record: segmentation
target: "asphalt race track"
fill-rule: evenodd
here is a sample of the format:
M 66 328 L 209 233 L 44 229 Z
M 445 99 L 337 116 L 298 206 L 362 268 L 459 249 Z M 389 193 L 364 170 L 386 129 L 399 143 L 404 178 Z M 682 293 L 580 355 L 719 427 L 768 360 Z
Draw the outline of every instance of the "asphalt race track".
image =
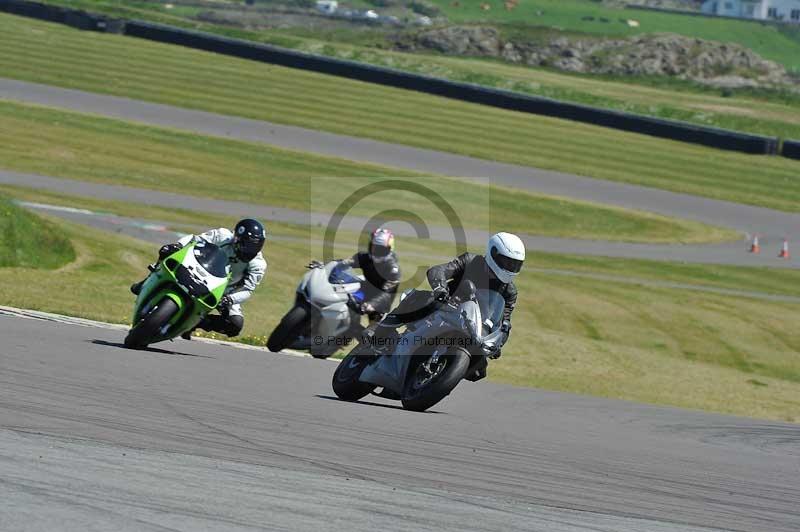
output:
M 430 413 L 408 413 L 379 398 L 355 405 L 333 399 L 330 384 L 334 363 L 194 341 L 168 343 L 150 351 L 132 351 L 119 347 L 125 331 L 1 314 L 0 327 L 3 343 L 0 365 L 0 530 L 319 530 L 690 531 L 797 531 L 800 527 L 800 426 L 788 425 L 491 384 L 466 382 Z
M 537 192 L 652 212 L 732 228 L 741 232 L 762 235 L 762 244 L 770 250 L 759 257 L 746 254 L 744 242 L 709 245 L 653 245 L 551 238 L 530 236 L 525 239 L 528 248 L 553 252 L 691 262 L 788 267 L 800 267 L 797 261 L 775 261 L 779 243 L 784 238 L 794 241 L 800 240 L 800 215 L 638 186 L 595 179 L 472 158 L 463 156 L 288 126 L 55 87 L 0 78 L 0 98 L 44 105 L 218 136 L 269 144 L 281 147 L 422 172 L 485 180 L 501 185 Z M 64 190 L 54 178 L 2 172 L 0 183 L 19 184 L 36 181 L 38 187 Z M 309 223 L 309 214 L 276 207 L 258 206 L 262 210 L 270 210 L 279 220 Z M 71 186 L 76 194 L 106 198 L 109 188 L 73 180 Z M 140 196 L 146 195 L 155 203 L 160 195 L 176 201 L 178 196 L 142 190 Z M 198 208 L 210 202 L 200 199 L 189 201 L 184 198 L 184 208 Z M 229 213 L 244 206 L 252 211 L 254 207 L 235 202 L 225 202 Z

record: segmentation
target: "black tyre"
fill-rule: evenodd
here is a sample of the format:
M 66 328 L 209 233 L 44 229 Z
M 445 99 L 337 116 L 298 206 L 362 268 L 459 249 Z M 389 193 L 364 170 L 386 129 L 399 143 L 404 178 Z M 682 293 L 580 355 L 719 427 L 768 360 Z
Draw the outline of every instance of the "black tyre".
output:
M 287 313 L 269 337 L 267 344 L 268 349 L 272 352 L 278 352 L 286 348 L 299 338 L 303 330 L 303 327 L 307 326 L 307 321 L 309 316 L 307 310 L 301 306 L 295 306 Z
M 144 349 L 157 337 L 161 328 L 168 323 L 179 310 L 177 305 L 171 298 L 165 298 L 157 304 L 137 323 L 130 330 L 124 341 L 125 347 L 133 349 Z
M 470 363 L 470 357 L 467 351 L 459 347 L 452 347 L 445 354 L 441 355 L 437 363 L 428 369 L 425 365 L 429 358 L 420 361 L 408 375 L 403 394 L 402 403 L 405 409 L 415 411 L 424 411 L 433 406 L 450 394 L 466 374 Z
M 340 399 L 348 401 L 357 401 L 362 398 L 371 393 L 377 386 L 361 382 L 358 380 L 363 370 L 374 358 L 370 356 L 371 350 L 368 346 L 357 346 L 341 361 L 333 375 L 332 382 L 333 389 L 335 393 Z

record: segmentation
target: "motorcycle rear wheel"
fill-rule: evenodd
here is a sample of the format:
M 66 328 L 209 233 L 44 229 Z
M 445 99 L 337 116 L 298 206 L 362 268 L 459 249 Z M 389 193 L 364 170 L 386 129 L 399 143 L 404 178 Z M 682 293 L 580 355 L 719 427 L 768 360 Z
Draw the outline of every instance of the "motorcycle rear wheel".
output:
M 371 350 L 368 346 L 358 345 L 341 361 L 333 375 L 332 382 L 332 386 L 335 393 L 340 399 L 347 401 L 357 401 L 371 393 L 376 387 L 375 385 L 358 381 L 362 372 L 367 365 L 375 359 L 369 355 Z
M 470 363 L 469 353 L 461 347 L 450 347 L 439 359 L 439 367 L 437 372 L 432 375 L 427 372 L 423 367 L 424 360 L 420 362 L 408 376 L 403 392 L 402 403 L 404 408 L 408 410 L 422 412 L 432 407 L 450 394 L 466 374 Z
M 130 330 L 124 341 L 125 347 L 132 349 L 145 349 L 158 334 L 161 328 L 168 323 L 179 310 L 178 306 L 172 299 L 165 297 L 156 305 L 136 324 Z
M 272 352 L 278 352 L 286 348 L 294 342 L 300 335 L 302 328 L 306 323 L 308 319 L 308 311 L 300 305 L 296 305 L 286 314 L 278 325 L 271 334 L 267 342 L 267 348 Z

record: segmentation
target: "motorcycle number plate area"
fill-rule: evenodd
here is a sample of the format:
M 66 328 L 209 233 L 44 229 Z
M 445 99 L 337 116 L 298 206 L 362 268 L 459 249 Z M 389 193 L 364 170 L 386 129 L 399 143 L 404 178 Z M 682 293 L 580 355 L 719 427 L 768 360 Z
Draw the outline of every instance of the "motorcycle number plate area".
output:
M 408 365 L 411 358 L 411 353 L 402 350 L 391 355 L 382 356 L 376 361 L 368 366 L 363 370 L 359 380 L 381 386 L 402 395 Z
M 345 293 L 355 291 L 360 288 L 360 284 L 356 283 L 349 283 L 345 284 L 333 284 L 333 290 L 338 293 Z

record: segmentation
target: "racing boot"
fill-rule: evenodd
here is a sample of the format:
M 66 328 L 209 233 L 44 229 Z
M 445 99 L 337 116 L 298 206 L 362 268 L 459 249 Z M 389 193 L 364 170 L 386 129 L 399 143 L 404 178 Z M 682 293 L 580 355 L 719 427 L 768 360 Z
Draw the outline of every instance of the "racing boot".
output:
M 130 290 L 133 294 L 138 296 L 140 294 L 142 287 L 144 283 L 144 280 L 135 283 L 130 286 Z
M 138 296 L 140 293 L 143 285 L 149 276 L 144 279 L 138 282 L 131 285 L 130 290 L 133 294 Z M 154 272 L 158 267 L 159 263 L 155 262 L 147 266 L 150 273 Z

